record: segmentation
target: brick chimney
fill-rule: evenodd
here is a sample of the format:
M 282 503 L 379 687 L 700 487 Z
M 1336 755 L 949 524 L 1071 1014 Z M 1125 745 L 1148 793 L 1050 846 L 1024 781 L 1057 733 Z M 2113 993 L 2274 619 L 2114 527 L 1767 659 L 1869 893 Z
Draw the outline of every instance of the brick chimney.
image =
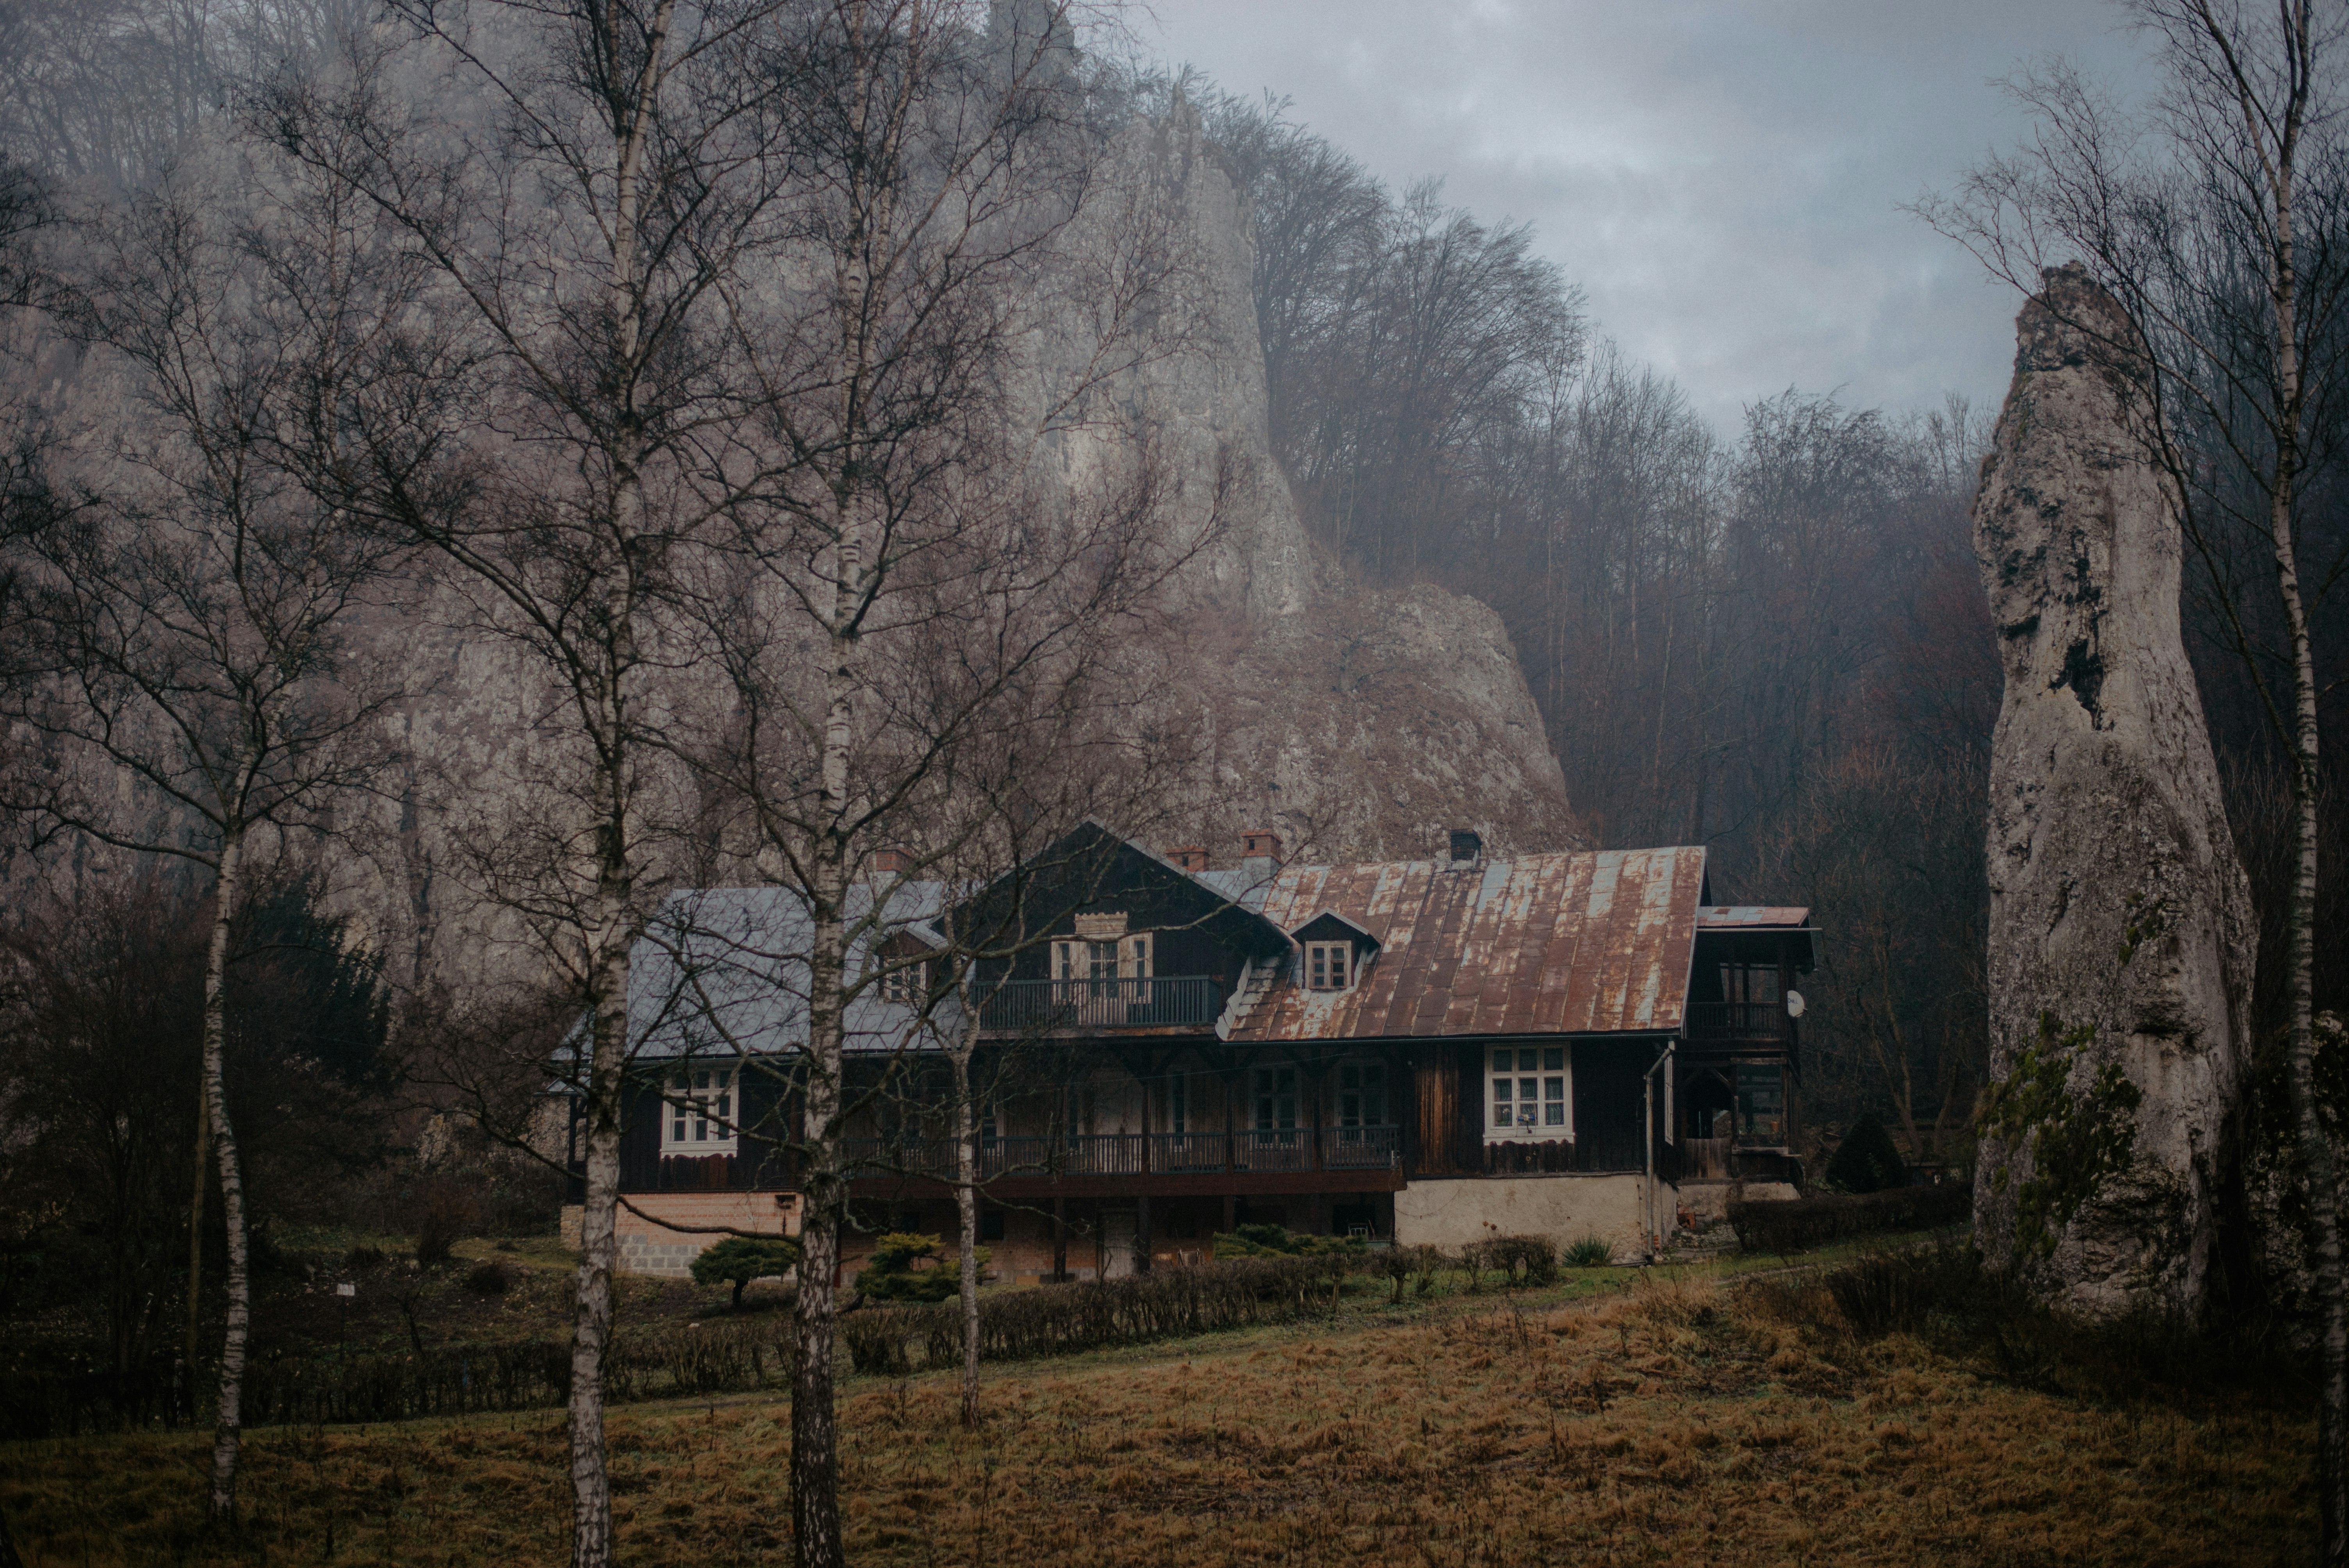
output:
M 1165 858 L 1186 872 L 1200 872 L 1210 869 L 1209 851 L 1204 845 L 1187 845 L 1170 849 L 1165 851 Z
M 1449 834 L 1449 864 L 1452 869 L 1470 869 L 1481 864 L 1483 848 L 1480 835 L 1473 830 L 1452 830 Z
M 1241 871 L 1250 881 L 1268 881 L 1281 864 L 1282 846 L 1278 834 L 1269 830 L 1255 830 L 1243 831 Z
M 873 856 L 872 873 L 876 878 L 906 875 L 914 870 L 914 861 L 910 851 L 902 848 L 891 847 L 877 851 Z

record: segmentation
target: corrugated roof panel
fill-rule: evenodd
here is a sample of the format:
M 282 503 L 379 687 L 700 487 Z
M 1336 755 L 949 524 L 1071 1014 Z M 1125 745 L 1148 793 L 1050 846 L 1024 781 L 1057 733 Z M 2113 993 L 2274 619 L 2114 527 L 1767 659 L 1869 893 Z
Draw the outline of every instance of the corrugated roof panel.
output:
M 1382 945 L 1356 990 L 1303 1006 L 1294 978 L 1284 979 L 1234 1032 L 1235 1041 L 1670 1031 L 1682 1025 L 1706 854 L 1701 847 L 1524 857 L 1457 871 L 1423 861 L 1285 869 L 1266 900 L 1267 913 L 1288 928 L 1327 908 L 1371 933 Z

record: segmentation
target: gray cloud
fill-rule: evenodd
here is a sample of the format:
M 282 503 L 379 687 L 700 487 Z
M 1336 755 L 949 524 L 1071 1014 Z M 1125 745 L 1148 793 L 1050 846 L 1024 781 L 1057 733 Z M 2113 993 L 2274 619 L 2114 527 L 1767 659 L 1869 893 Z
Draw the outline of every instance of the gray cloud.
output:
M 1245 94 L 1266 88 L 1294 99 L 1293 113 L 1394 185 L 1437 175 L 1449 200 L 1486 217 L 1532 221 L 1542 249 L 1586 289 L 1597 327 L 1679 380 L 1702 412 L 1728 430 L 1745 404 L 1791 385 L 1895 410 L 1935 406 L 1946 390 L 1992 402 L 2004 393 L 2016 301 L 1966 256 L 1898 209 L 2028 128 L 1992 82 L 2031 57 L 2060 53 L 2119 83 L 2143 78 L 2141 51 L 2114 6 L 2093 0 L 1827 0 L 1514 4 L 1487 0 L 1435 7 L 1416 0 L 1157 0 L 1141 41 Z

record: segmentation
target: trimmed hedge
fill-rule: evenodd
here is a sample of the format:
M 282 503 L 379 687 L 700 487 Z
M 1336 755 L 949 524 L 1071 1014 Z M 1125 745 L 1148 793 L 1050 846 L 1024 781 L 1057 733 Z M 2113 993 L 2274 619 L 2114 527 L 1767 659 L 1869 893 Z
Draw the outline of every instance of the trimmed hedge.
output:
M 243 1418 L 247 1426 L 384 1422 L 425 1416 L 557 1408 L 567 1402 L 572 1367 L 567 1341 L 527 1339 L 448 1346 L 424 1354 L 256 1357 L 248 1366 L 243 1388 Z M 781 1313 L 695 1326 L 618 1332 L 605 1362 L 606 1397 L 614 1402 L 754 1389 L 790 1383 L 796 1333 L 792 1315 Z M 45 1439 L 191 1421 L 195 1399 L 171 1366 L 161 1363 L 129 1377 L 44 1370 L 0 1376 L 0 1439 Z M 212 1375 L 208 1367 L 194 1395 L 209 1406 Z
M 1783 1253 L 1805 1250 L 1846 1237 L 1880 1232 L 1937 1228 L 1962 1222 L 1971 1212 L 1972 1192 L 1970 1184 L 1953 1183 L 1899 1188 L 1865 1194 L 1823 1194 L 1790 1201 L 1732 1201 L 1727 1214 L 1743 1251 Z
M 1322 1311 L 1346 1274 L 1361 1271 L 1361 1254 L 1334 1253 L 1310 1256 L 1246 1257 L 1123 1277 L 999 1294 L 980 1298 L 980 1358 L 992 1361 L 1029 1359 L 1274 1322 L 1289 1322 Z M 899 1377 L 924 1367 L 953 1366 L 961 1360 L 961 1304 L 947 1303 L 934 1306 L 870 1307 L 843 1315 L 838 1329 L 856 1371 Z

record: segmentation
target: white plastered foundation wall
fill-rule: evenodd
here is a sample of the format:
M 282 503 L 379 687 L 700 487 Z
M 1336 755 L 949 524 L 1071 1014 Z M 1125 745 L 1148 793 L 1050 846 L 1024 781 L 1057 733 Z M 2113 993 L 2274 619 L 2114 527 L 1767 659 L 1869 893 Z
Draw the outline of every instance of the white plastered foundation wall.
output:
M 1395 1198 L 1394 1240 L 1398 1245 L 1431 1244 L 1449 1251 L 1498 1235 L 1543 1235 L 1562 1245 L 1593 1235 L 1608 1241 L 1619 1261 L 1639 1256 L 1646 1250 L 1642 1211 L 1651 1190 L 1650 1180 L 1639 1174 L 1542 1175 L 1516 1178 L 1491 1177 L 1411 1181 Z M 1672 1214 L 1675 1188 L 1661 1181 L 1651 1183 L 1658 1212 Z
M 694 1259 L 708 1247 L 726 1238 L 726 1234 L 703 1227 L 729 1227 L 731 1232 L 757 1235 L 792 1236 L 799 1233 L 801 1214 L 799 1195 L 788 1192 L 728 1191 L 630 1194 L 616 1217 L 618 1274 L 677 1278 L 688 1276 Z M 575 1250 L 579 1243 L 581 1210 L 576 1204 L 564 1208 L 561 1228 L 564 1243 Z M 662 1221 L 695 1229 L 677 1230 Z

